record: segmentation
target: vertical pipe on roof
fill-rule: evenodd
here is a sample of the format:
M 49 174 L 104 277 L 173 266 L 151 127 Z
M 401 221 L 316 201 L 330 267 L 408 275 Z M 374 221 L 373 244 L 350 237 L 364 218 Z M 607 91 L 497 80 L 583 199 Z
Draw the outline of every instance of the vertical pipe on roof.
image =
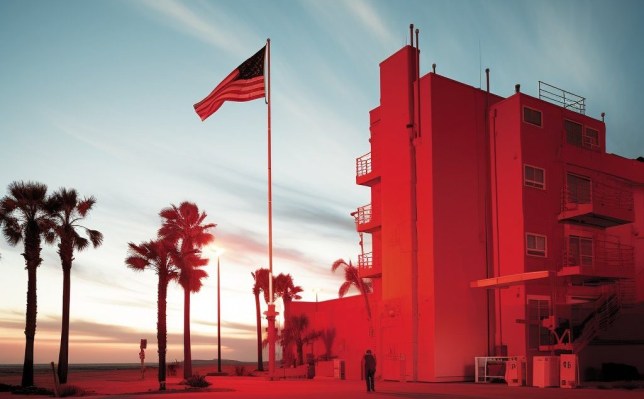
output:
M 418 218 L 417 199 L 417 166 L 416 155 L 417 149 L 416 144 L 420 134 L 420 96 L 419 87 L 420 83 L 419 62 L 419 49 L 418 44 L 419 30 L 416 28 L 416 40 L 414 48 L 413 74 L 411 80 L 411 93 L 412 130 L 410 136 L 410 184 L 411 218 L 410 222 L 411 232 L 411 281 L 412 321 L 412 381 L 418 381 L 418 360 L 419 356 L 418 349 L 419 324 L 418 319 L 418 232 L 417 220 Z M 416 86 L 416 90 L 414 93 L 414 81 Z

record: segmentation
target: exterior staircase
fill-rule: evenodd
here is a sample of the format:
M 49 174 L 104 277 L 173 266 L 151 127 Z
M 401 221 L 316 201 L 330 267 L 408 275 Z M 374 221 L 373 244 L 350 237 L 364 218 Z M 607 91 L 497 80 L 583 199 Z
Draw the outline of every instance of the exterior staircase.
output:
M 601 295 L 594 300 L 580 306 L 575 312 L 577 317 L 573 317 L 571 328 L 567 323 L 563 328 L 561 325 L 557 326 L 551 320 L 545 321 L 544 326 L 549 328 L 554 338 L 554 343 L 550 345 L 540 345 L 539 350 L 544 352 L 553 351 L 558 351 L 572 353 L 579 353 L 602 332 L 607 331 L 617 318 L 622 307 L 622 302 L 623 292 L 618 284 L 606 285 Z

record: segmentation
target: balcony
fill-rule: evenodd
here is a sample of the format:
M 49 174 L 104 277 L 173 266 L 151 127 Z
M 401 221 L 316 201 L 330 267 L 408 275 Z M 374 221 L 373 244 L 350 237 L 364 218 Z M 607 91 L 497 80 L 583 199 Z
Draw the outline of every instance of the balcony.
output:
M 634 222 L 634 203 L 632 191 L 625 186 L 604 184 L 586 180 L 587 184 L 579 184 L 583 179 L 577 178 L 575 184 L 567 184 L 562 191 L 562 209 L 558 217 L 558 221 L 590 225 L 605 228 Z
M 358 266 L 359 276 L 365 278 L 371 278 L 380 277 L 382 273 L 380 260 L 374 259 L 372 251 L 368 253 L 364 253 L 358 256 Z
M 569 237 L 568 242 L 564 251 L 562 267 L 557 276 L 565 276 L 572 277 L 574 283 L 591 284 L 600 284 L 621 279 L 632 279 L 634 275 L 634 247 L 616 242 L 580 238 L 581 242 L 576 241 L 574 237 Z
M 358 232 L 364 232 L 371 233 L 380 227 L 380 220 L 379 215 L 372 212 L 372 204 L 368 204 L 358 208 L 355 214 L 353 214 L 355 218 L 356 228 Z
M 374 182 L 378 180 L 379 176 L 378 177 L 373 169 L 371 153 L 368 153 L 360 157 L 356 158 L 356 184 L 361 185 L 370 186 Z

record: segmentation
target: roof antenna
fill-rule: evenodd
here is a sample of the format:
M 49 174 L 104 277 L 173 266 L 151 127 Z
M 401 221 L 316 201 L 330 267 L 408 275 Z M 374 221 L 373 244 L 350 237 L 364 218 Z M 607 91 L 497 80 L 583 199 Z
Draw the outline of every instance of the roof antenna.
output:
M 410 30 L 410 44 L 413 48 L 414 47 L 414 43 L 413 32 L 414 25 L 412 24 L 411 23 L 409 28 Z

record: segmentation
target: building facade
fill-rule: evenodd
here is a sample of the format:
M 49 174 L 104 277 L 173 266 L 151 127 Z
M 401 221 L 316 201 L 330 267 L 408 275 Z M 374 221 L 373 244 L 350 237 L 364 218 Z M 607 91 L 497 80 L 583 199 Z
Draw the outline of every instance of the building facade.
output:
M 473 380 L 475 356 L 526 356 L 529 374 L 532 356 L 577 353 L 582 367 L 600 367 L 603 361 L 630 363 L 644 369 L 643 359 L 634 357 L 633 346 L 642 349 L 644 334 L 636 328 L 644 319 L 644 162 L 606 153 L 604 122 L 585 115 L 584 99 L 545 85 L 548 101 L 521 93 L 518 86 L 514 95 L 504 98 L 433 73 L 419 77 L 418 49 L 407 45 L 380 64 L 380 105 L 370 112 L 370 152 L 356 159 L 356 183 L 370 189 L 371 201 L 354 212 L 358 233 L 370 235 L 371 248 L 361 248 L 357 264 L 361 276 L 373 280 L 374 291 L 369 296 L 373 316 L 369 320 L 356 299 L 340 299 L 312 304 L 293 304 L 293 312 L 309 313 L 313 328 L 337 328 L 335 355 L 345 359 L 348 378 L 359 378 L 360 357 L 366 348 L 373 348 L 378 358 L 378 372 L 383 379 L 435 382 Z M 344 313 L 346 301 L 351 301 L 353 313 Z

